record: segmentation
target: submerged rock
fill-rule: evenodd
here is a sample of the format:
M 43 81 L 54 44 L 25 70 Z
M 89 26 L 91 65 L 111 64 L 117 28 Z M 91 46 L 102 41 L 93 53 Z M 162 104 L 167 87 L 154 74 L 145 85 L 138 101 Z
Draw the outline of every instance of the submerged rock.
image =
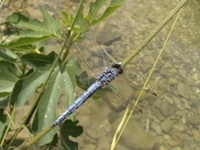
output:
M 132 149 L 146 150 L 150 150 L 154 148 L 156 141 L 156 140 L 155 136 L 151 133 L 145 130 L 145 128 L 143 127 L 137 122 L 133 120 L 130 120 L 125 129 L 122 135 L 121 140 L 122 140 L 124 145 L 126 145 L 127 148 Z M 119 124 L 115 123 L 116 126 Z
M 171 129 L 173 127 L 174 123 L 171 119 L 168 118 L 162 122 L 161 125 L 162 130 L 166 133 L 168 133 Z
M 178 94 L 187 99 L 189 99 L 189 93 L 190 89 L 185 85 L 182 83 L 180 81 L 177 87 L 177 90 Z
M 159 100 L 156 100 L 154 104 L 155 104 L 155 107 L 159 109 L 159 110 L 163 116 L 167 117 L 172 114 L 173 114 L 174 110 L 173 109 L 173 105 L 166 101 L 164 101 L 157 99 Z

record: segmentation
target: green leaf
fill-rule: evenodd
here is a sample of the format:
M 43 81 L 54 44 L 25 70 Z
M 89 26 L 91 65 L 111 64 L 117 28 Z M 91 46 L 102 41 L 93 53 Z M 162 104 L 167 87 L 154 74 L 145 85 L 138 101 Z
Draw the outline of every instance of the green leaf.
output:
M 71 136 L 75 138 L 76 138 L 82 134 L 83 132 L 83 127 L 81 126 L 76 125 L 78 124 L 78 121 L 73 122 L 70 120 L 66 120 L 63 124 L 60 130 L 60 133 L 62 141 L 61 140 L 62 144 L 61 142 L 62 148 L 60 149 L 64 149 L 77 150 L 78 148 L 78 143 L 76 142 L 71 141 L 69 138 L 69 136 Z
M 7 49 L 4 51 L 0 50 L 0 58 L 7 61 L 14 62 L 16 61 L 17 57 L 17 55 L 13 52 Z
M 0 98 L 2 98 L 6 97 L 10 95 L 10 92 L 1 92 L 0 94 Z
M 8 43 L 6 47 L 12 49 L 16 51 L 18 50 L 18 51 L 20 50 L 21 51 L 24 49 L 25 52 L 26 51 L 29 51 L 29 49 L 25 50 L 27 49 L 25 49 L 23 48 L 26 46 L 30 46 L 30 44 L 33 44 L 37 42 L 44 41 L 48 39 L 52 38 L 52 35 L 47 35 L 49 36 L 36 37 L 38 38 L 32 37 L 21 37 L 16 40 L 11 41 L 13 42 Z M 32 48 L 31 50 L 33 50 Z
M 45 9 L 41 8 L 40 9 L 40 10 L 43 16 L 44 20 L 43 22 L 40 21 L 36 19 L 31 19 L 25 16 L 18 12 L 15 12 L 11 15 L 6 18 L 7 21 L 11 23 L 16 24 L 14 25 L 20 28 L 25 28 L 31 30 L 39 32 L 37 33 L 45 33 L 50 35 L 51 34 L 52 34 L 56 36 L 59 29 L 60 29 L 60 25 L 59 21 L 54 20 L 48 13 Z M 38 35 L 42 36 L 40 34 Z
M 59 21 L 54 20 L 47 12 L 45 9 L 41 8 L 40 10 L 42 14 L 44 19 L 43 22 L 40 21 L 36 19 L 31 19 L 23 15 L 18 12 L 15 12 L 11 15 L 6 18 L 6 20 L 10 23 L 14 24 L 16 28 L 16 35 L 8 36 L 7 40 L 4 43 L 4 45 L 10 48 L 12 48 L 26 45 L 41 41 L 54 37 L 61 38 L 60 28 L 60 24 Z M 23 27 L 23 31 L 22 29 Z
M 90 9 L 88 14 L 86 18 L 87 18 L 87 19 L 90 23 L 94 20 L 95 20 L 100 9 L 104 4 L 106 1 L 107 0 L 96 0 L 95 2 L 91 2 L 90 5 Z
M 0 108 L 4 108 L 4 110 L 7 106 L 9 102 L 9 99 L 7 95 L 4 97 L 2 96 L 0 99 Z
M 60 37 L 59 30 L 60 32 L 60 22 L 53 19 L 54 18 L 50 16 L 45 9 L 41 8 L 40 9 L 40 10 L 44 18 L 44 22 L 43 23 L 45 28 L 44 28 L 42 29 L 48 29 L 47 32 L 49 32 L 49 31 L 53 34 L 58 37 Z
M 23 55 L 21 58 L 22 61 L 26 64 L 30 66 L 35 69 L 39 70 L 43 72 L 51 69 L 52 66 L 57 56 L 58 55 L 54 52 L 52 52 L 47 55 L 40 54 L 34 53 L 30 53 L 26 55 Z
M 31 66 L 31 67 L 36 69 L 37 70 L 28 76 L 17 81 L 17 83 L 16 83 L 11 96 L 11 103 L 12 105 L 16 103 L 17 107 L 18 106 L 24 105 L 27 101 L 40 85 L 42 85 L 45 81 L 55 60 L 57 56 L 55 52 L 52 52 L 48 55 L 36 54 L 34 53 L 28 54 L 21 57 L 22 61 L 26 64 Z
M 82 0 L 81 0 L 75 16 L 73 16 L 63 11 L 61 13 L 62 17 L 62 21 L 65 27 L 65 28 L 69 28 L 73 31 L 80 33 L 80 32 L 88 30 L 89 26 L 85 26 L 86 22 L 86 20 L 84 18 L 83 12 L 84 8 Z M 88 22 L 87 23 L 88 25 Z
M 112 0 L 109 6 L 108 7 L 98 19 L 97 18 L 97 13 L 99 12 L 95 11 L 96 10 L 90 12 L 87 17 L 86 17 L 91 24 L 94 25 L 98 23 L 107 17 L 112 13 L 118 8 L 123 5 L 126 0 Z M 97 2 L 101 0 L 97 0 L 94 4 L 91 4 L 93 5 L 89 7 L 93 7 L 91 9 L 102 7 L 103 3 L 103 1 L 101 2 Z
M 58 149 L 58 146 L 60 142 L 60 140 L 58 136 L 58 134 L 55 134 L 53 139 L 51 143 L 47 144 L 48 149 L 51 150 Z
M 17 83 L 16 83 L 11 96 L 11 105 L 17 104 L 15 105 L 19 106 L 24 105 L 27 101 L 33 94 L 39 86 L 43 84 L 49 73 L 49 71 L 45 72 L 39 72 L 37 71 L 33 73 L 25 78 L 18 80 Z
M 18 79 L 17 75 L 18 76 L 20 76 L 21 73 L 18 70 L 13 64 L 5 61 L 0 61 L 0 94 L 3 94 L 0 96 L 4 97 L 6 92 L 8 94 L 12 92 L 14 86 Z
M 67 97 L 66 100 L 67 102 L 65 108 L 69 106 L 74 100 L 74 96 L 75 86 L 76 85 L 74 77 L 76 75 L 71 72 L 69 72 L 65 71 L 72 68 L 73 67 L 71 62 L 66 66 L 66 70 L 63 70 L 56 67 L 48 83 L 45 91 L 39 103 L 37 111 L 35 117 L 34 116 L 33 126 L 32 126 L 35 133 L 38 133 L 48 126 L 53 123 L 57 117 L 57 102 L 62 93 L 63 91 Z M 38 141 L 39 145 L 43 145 L 48 143 L 51 142 L 57 130 L 53 130 Z M 76 68 L 75 65 L 74 68 Z
M 71 23 L 72 23 L 74 19 L 73 15 L 66 13 L 68 12 L 62 11 L 61 10 L 62 22 L 66 28 L 67 28 L 71 27 Z
M 84 19 L 83 12 L 84 7 L 82 3 L 82 0 L 81 0 L 79 6 L 78 10 L 77 11 L 73 21 L 72 20 L 71 29 L 73 30 L 77 30 L 81 31 L 80 28 L 81 30 L 82 24 Z
M 69 76 L 73 76 L 75 81 L 75 76 L 81 73 L 81 71 L 79 65 L 77 61 L 77 59 L 72 57 L 73 58 L 71 58 L 67 61 L 67 65 L 66 70 L 68 73 L 69 74 L 71 75 Z
M 8 47 L 11 51 L 16 52 L 21 52 L 25 51 L 26 53 L 31 52 L 38 52 L 37 48 L 35 47 L 37 46 L 31 45 L 32 43 L 33 42 L 30 42 L 31 40 L 31 39 L 34 40 L 34 39 L 31 38 L 30 40 L 30 41 L 29 41 L 31 44 L 27 45 L 26 44 L 29 44 L 27 43 L 24 45 L 25 44 L 21 44 L 24 43 L 23 38 L 18 41 L 22 40 L 20 41 L 23 41 L 18 43 L 16 42 L 11 42 L 13 43 L 8 46 Z M 26 40 L 29 39 L 28 37 Z

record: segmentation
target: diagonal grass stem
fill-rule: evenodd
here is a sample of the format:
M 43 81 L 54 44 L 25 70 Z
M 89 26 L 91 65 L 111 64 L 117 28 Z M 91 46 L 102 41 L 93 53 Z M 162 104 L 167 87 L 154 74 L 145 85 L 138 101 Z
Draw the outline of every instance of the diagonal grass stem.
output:
M 171 28 L 161 50 L 158 55 L 156 60 L 145 82 L 141 91 L 140 92 L 134 105 L 135 106 L 137 106 L 137 105 L 147 84 L 153 72 L 155 67 L 156 67 L 157 63 L 160 58 L 163 51 L 166 45 L 173 30 L 179 16 L 181 12 L 181 8 L 183 7 L 178 6 L 175 9 L 176 11 L 173 10 L 174 14 L 179 10 L 179 12 Z M 111 146 L 111 150 L 114 150 L 124 130 L 134 111 L 134 107 L 133 108 L 128 115 L 129 109 L 129 107 L 127 107 L 127 110 L 126 110 L 122 119 L 117 129 L 117 130 L 114 135 Z M 160 30 L 158 27 L 163 28 L 164 26 L 159 25 L 159 26 L 155 29 L 159 30 L 159 31 L 153 31 L 154 34 L 150 34 L 151 36 L 155 36 Z M 149 43 L 149 40 L 154 39 L 150 37 L 146 37 L 148 38 L 144 41 L 148 41 Z M 144 46 L 140 46 L 142 47 L 137 51 L 139 53 L 145 45 Z M 182 1 L 179 5 L 183 6 L 183 1 Z M 171 19 L 173 17 L 169 17 L 169 16 L 165 18 Z M 127 57 L 131 59 L 135 57 L 135 56 L 131 57 Z M 170 20 L 163 19 L 167 22 Z M 161 22 L 161 24 L 163 24 L 165 25 L 166 23 Z M 124 61 L 124 66 L 126 63 L 126 61 Z M 127 118 L 126 120 L 123 118 Z M 184 1 L 185 3 L 187 0 Z M 171 15 L 173 14 L 171 13 L 170 13 Z M 131 60 L 127 61 L 128 62 Z M 178 8 L 180 9 L 176 9 Z

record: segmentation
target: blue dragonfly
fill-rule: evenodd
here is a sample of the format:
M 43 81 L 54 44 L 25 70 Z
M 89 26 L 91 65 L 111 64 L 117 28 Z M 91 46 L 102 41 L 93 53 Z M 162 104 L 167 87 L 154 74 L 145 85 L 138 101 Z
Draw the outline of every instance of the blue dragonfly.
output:
M 110 68 L 106 68 L 102 73 L 97 76 L 97 80 L 82 94 L 72 103 L 60 117 L 55 121 L 51 127 L 53 128 L 59 124 L 70 115 L 74 112 L 87 100 L 98 90 L 103 86 L 108 84 L 121 74 L 122 74 L 123 70 L 120 62 L 118 63 L 114 63 Z
M 83 68 L 86 68 L 87 72 L 91 71 L 89 73 L 83 72 L 83 74 L 85 73 L 86 75 L 91 74 L 96 70 L 98 72 L 95 79 L 92 84 L 88 83 L 89 87 L 68 107 L 54 122 L 51 127 L 52 128 L 56 127 L 59 124 L 73 113 L 85 102 L 93 95 L 97 93 L 101 89 L 105 89 L 109 91 L 114 92 L 115 97 L 121 101 L 126 105 L 129 103 L 124 97 L 119 94 L 115 87 L 111 85 L 111 82 L 120 76 L 123 72 L 123 68 L 121 62 L 117 61 L 108 54 L 104 47 L 99 47 L 94 37 L 92 30 L 90 28 L 89 32 L 88 32 L 83 35 L 84 39 L 86 39 L 91 43 L 84 42 L 80 42 L 82 43 L 77 46 L 74 42 L 73 45 L 74 49 L 73 49 L 75 57 L 76 56 L 78 56 Z M 109 68 L 106 59 L 106 55 L 112 63 Z M 91 61 L 94 63 L 87 63 Z M 141 111 L 140 109 L 136 107 L 139 111 Z M 83 49 L 87 50 L 83 52 Z M 85 54 L 85 53 L 89 53 L 90 54 Z

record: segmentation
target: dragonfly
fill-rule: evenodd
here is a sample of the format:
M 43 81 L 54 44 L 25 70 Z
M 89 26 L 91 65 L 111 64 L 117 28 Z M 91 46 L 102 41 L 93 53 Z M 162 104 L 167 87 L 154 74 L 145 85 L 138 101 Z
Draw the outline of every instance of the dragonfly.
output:
M 58 125 L 69 116 L 74 112 L 86 101 L 98 90 L 103 86 L 108 84 L 121 74 L 123 73 L 123 69 L 121 64 L 119 61 L 118 63 L 114 63 L 110 68 L 105 68 L 105 70 L 97 76 L 97 81 L 91 85 L 88 89 L 75 100 L 74 103 L 72 103 L 60 117 L 55 121 L 51 127 L 52 128 L 53 128 Z
M 104 66 L 105 64 L 105 68 L 102 72 L 97 75 L 96 80 L 93 84 L 89 86 L 87 90 L 80 95 L 59 117 L 55 120 L 51 127 L 52 128 L 56 127 L 58 125 L 74 112 L 85 102 L 97 91 L 102 88 L 102 87 L 107 85 L 120 75 L 123 73 L 123 68 L 121 62 L 118 62 L 116 61 L 109 67 L 106 66 L 107 65 L 105 60 L 103 60 L 102 59 Z M 91 28 L 89 32 L 90 33 L 90 37 L 94 36 L 92 34 Z M 79 50 L 79 49 L 74 42 L 74 46 Z M 96 45 L 96 43 L 92 44 L 95 45 Z M 98 48 L 95 50 L 97 50 Z M 98 51 L 97 53 L 99 53 Z M 102 58 L 104 59 L 104 57 Z M 94 42 L 94 39 L 93 40 Z M 102 55 L 103 57 L 103 54 Z
M 105 66 L 104 67 L 104 70 L 97 74 L 96 79 L 85 91 L 58 117 L 54 122 L 51 127 L 52 128 L 56 127 L 58 125 L 73 113 L 85 102 L 93 95 L 103 87 L 106 87 L 108 84 L 115 92 L 113 93 L 117 94 L 117 98 L 121 96 L 114 90 L 110 84 L 111 82 L 117 78 L 122 74 L 124 69 L 123 68 L 121 62 L 116 61 L 112 56 L 111 57 L 103 47 L 101 51 L 100 52 L 98 45 L 92 32 L 92 29 L 90 28 L 89 34 L 90 39 L 91 37 L 93 38 L 88 40 L 91 41 L 92 41 L 95 51 L 101 59 L 101 65 Z M 114 62 L 109 68 L 107 65 L 107 63 L 105 59 L 105 55 L 109 57 L 112 62 Z M 78 52 L 80 51 L 80 49 L 74 42 L 73 45 Z M 85 59 L 81 55 L 80 59 L 82 59 L 82 62 L 86 62 L 87 63 Z M 91 71 L 92 70 L 88 64 L 84 65 L 87 66 L 89 71 L 89 67 Z M 87 49 L 89 48 L 84 48 Z M 95 62 L 98 63 L 100 62 Z

